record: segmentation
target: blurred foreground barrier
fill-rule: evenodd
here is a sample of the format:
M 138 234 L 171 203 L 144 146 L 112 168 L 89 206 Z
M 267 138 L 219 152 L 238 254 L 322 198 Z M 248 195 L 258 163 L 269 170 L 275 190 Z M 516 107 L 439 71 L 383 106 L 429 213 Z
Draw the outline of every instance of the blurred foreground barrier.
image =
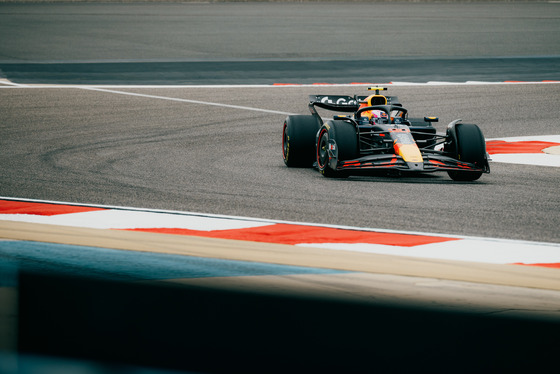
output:
M 189 286 L 118 282 L 23 273 L 19 282 L 19 353 L 25 355 L 43 355 L 113 364 L 120 364 L 213 373 L 360 372 L 491 372 L 508 370 L 540 372 L 553 369 L 560 346 L 558 323 L 536 320 L 495 317 L 372 303 L 345 302 L 326 298 L 306 298 L 245 292 L 238 292 Z

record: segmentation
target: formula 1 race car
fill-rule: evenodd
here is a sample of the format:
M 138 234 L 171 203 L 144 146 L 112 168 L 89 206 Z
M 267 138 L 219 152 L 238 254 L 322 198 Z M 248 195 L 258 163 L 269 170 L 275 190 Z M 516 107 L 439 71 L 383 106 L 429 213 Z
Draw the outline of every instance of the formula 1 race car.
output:
M 425 172 L 446 171 L 454 181 L 473 181 L 479 179 L 482 174 L 490 172 L 484 137 L 479 127 L 474 124 L 465 124 L 458 120 L 451 122 L 447 127 L 446 133 L 438 134 L 432 124 L 438 121 L 438 117 L 408 118 L 408 111 L 399 102 L 397 96 L 384 96 L 379 93 L 387 88 L 379 87 L 370 87 L 376 94 L 365 96 L 309 95 L 309 109 L 312 115 L 291 115 L 286 118 L 283 127 L 283 156 L 285 164 L 289 167 L 315 167 L 326 177 L 346 177 L 351 174 L 376 171 L 405 172 Z M 334 115 L 332 119 L 324 121 L 318 113 L 316 107 L 339 112 L 352 112 L 352 115 Z

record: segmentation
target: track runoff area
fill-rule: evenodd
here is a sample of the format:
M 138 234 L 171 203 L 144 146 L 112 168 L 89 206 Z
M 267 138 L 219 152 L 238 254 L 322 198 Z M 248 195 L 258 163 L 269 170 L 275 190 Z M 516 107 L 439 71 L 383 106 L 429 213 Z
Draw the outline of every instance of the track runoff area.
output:
M 320 371 L 324 372 L 359 371 L 368 368 L 409 372 L 417 367 L 464 372 L 493 368 L 509 369 L 551 367 L 558 328 L 558 292 L 560 288 L 560 244 L 357 227 L 325 225 L 130 207 L 93 205 L 0 196 L 0 254 L 9 260 L 0 279 L 0 331 L 0 349 L 12 349 L 17 335 L 21 352 L 128 364 L 212 372 L 253 372 Z M 560 135 L 532 136 L 486 139 L 491 161 L 560 167 Z M 181 102 L 192 100 L 119 91 L 119 86 L 78 86 L 83 89 Z M 28 275 L 10 279 L 10 263 L 26 264 Z M 84 323 L 94 316 L 112 316 L 114 322 Z M 138 326 L 151 326 L 149 339 L 138 334 Z M 18 287 L 19 313 L 15 311 L 13 287 Z M 182 289 L 155 287 L 161 283 L 182 285 Z M 195 101 L 210 106 L 233 107 L 219 103 Z M 238 109 L 271 112 L 257 108 L 233 106 Z M 23 88 L 46 87 L 3 83 Z M 57 271 L 60 276 L 42 276 L 45 272 Z M 17 314 L 20 330 L 12 328 Z

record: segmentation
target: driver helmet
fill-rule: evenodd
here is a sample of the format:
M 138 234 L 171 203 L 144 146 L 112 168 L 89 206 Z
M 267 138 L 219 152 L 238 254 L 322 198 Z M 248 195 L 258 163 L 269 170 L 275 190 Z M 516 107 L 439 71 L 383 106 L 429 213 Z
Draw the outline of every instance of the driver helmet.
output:
M 369 118 L 384 118 L 386 119 L 388 117 L 386 112 L 379 110 L 372 110 L 371 113 L 371 117 Z
M 388 117 L 386 112 L 379 110 L 371 110 L 361 113 L 362 118 L 364 118 L 364 117 L 371 121 L 376 119 L 378 118 L 387 119 Z

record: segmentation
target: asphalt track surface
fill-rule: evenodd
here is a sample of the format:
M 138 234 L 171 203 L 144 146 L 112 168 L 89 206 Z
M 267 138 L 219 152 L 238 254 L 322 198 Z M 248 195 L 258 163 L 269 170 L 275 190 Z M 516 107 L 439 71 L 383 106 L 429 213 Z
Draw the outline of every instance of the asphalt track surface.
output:
M 0 5 L 0 35 L 5 36 L 0 44 L 0 77 L 17 84 L 0 88 L 0 196 L 188 211 L 318 223 L 552 242 L 559 243 L 558 168 L 491 163 L 492 173 L 473 183 L 455 183 L 444 174 L 408 177 L 352 177 L 346 180 L 329 180 L 310 169 L 288 169 L 281 160 L 282 122 L 288 113 L 306 114 L 308 93 L 365 94 L 365 86 L 230 86 L 239 84 L 389 82 L 465 81 L 558 80 L 559 22 L 560 5 L 551 3 L 510 5 L 382 4 L 204 4 L 116 5 L 100 4 Z M 439 115 L 438 131 L 457 118 L 480 125 L 486 138 L 558 134 L 560 85 L 556 84 L 496 85 L 395 86 L 388 93 L 398 96 L 413 116 Z M 422 279 L 364 274 L 298 280 L 297 276 L 264 280 L 199 279 L 199 283 L 270 289 L 285 288 L 311 294 L 329 291 L 363 300 L 374 297 L 433 303 L 445 308 L 459 306 L 484 313 L 503 313 L 515 309 L 554 314 L 557 292 L 494 286 L 487 287 L 424 279 L 430 284 L 419 292 Z M 464 273 L 480 274 L 482 268 L 464 263 Z M 58 84 L 113 84 L 109 87 L 74 86 L 61 88 Z M 206 87 L 165 87 L 161 84 L 206 84 Z M 121 84 L 160 84 L 148 87 L 125 87 Z M 503 275 L 499 267 L 485 267 L 485 271 Z M 46 87 L 24 85 L 37 83 L 52 84 Z M 65 231 L 57 234 L 68 238 L 74 234 Z M 360 62 L 376 68 L 362 70 Z M 28 234 L 45 228 L 26 228 Z M 385 296 L 376 288 L 393 291 Z M 264 69 L 255 76 L 255 65 Z M 91 238 L 81 231 L 76 237 Z M 372 12 L 381 16 L 372 22 Z M 399 264 L 403 268 L 419 264 Z M 548 269 L 540 269 L 537 278 Z

